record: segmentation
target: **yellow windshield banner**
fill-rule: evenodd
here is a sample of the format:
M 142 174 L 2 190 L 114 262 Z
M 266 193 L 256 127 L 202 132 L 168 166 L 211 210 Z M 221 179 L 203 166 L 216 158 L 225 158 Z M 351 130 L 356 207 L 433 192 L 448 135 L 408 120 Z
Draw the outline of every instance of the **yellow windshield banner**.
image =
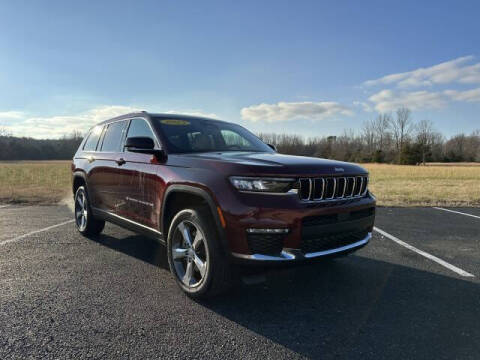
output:
M 173 119 L 165 119 L 161 120 L 161 122 L 162 124 L 178 126 L 183 126 L 190 125 L 190 122 L 185 120 Z

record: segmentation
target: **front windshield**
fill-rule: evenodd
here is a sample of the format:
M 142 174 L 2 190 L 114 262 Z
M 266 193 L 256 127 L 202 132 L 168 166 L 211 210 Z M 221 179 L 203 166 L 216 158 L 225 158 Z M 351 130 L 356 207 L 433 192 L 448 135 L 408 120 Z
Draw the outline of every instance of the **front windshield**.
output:
M 240 126 L 233 124 L 219 121 L 197 118 L 159 118 L 153 118 L 155 126 L 159 127 L 167 143 L 167 149 L 169 153 L 187 153 L 210 152 L 242 151 L 253 152 L 272 152 L 271 148 L 247 130 Z

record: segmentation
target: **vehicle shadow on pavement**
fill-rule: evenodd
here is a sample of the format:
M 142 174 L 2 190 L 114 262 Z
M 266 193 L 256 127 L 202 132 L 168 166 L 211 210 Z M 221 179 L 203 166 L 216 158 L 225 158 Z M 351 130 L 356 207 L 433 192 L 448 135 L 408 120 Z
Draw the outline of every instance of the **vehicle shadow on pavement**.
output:
M 165 246 L 154 240 L 140 235 L 133 235 L 120 239 L 103 233 L 91 238 L 91 240 L 95 241 L 99 244 L 133 257 L 150 264 L 167 270 L 169 269 Z
M 228 294 L 206 301 L 192 301 L 191 305 L 203 307 L 302 356 L 314 358 L 355 358 L 390 359 L 429 358 L 476 358 L 480 350 L 480 286 L 476 283 L 395 264 L 354 255 L 345 258 L 303 266 L 267 270 L 265 282 L 255 285 L 236 285 Z M 119 239 L 104 234 L 92 239 L 102 245 L 169 271 L 165 247 L 144 237 L 135 235 Z
M 225 296 L 202 303 L 206 307 L 236 323 L 301 355 L 314 358 L 373 358 L 377 359 L 446 358 L 476 358 L 480 351 L 480 288 L 478 284 L 398 265 L 356 256 L 346 258 L 323 264 L 315 264 L 299 268 L 270 271 L 264 284 L 237 289 Z

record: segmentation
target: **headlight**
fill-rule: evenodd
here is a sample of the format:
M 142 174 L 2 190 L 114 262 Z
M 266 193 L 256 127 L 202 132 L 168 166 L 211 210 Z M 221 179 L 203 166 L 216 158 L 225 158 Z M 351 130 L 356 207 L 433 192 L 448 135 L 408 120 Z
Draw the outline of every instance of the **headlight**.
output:
M 286 193 L 296 188 L 297 179 L 289 178 L 272 178 L 240 177 L 230 177 L 231 184 L 240 191 L 258 192 L 279 193 Z

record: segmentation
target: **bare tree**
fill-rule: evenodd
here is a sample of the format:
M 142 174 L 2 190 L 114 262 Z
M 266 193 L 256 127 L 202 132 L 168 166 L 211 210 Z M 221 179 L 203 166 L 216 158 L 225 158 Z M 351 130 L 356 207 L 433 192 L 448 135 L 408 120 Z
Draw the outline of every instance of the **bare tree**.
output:
M 441 162 L 445 160 L 445 155 L 444 148 L 445 140 L 444 136 L 440 133 L 438 132 L 434 132 L 432 136 L 431 155 L 433 161 L 436 162 Z
M 83 135 L 81 131 L 77 129 L 76 129 L 71 132 L 72 133 L 66 134 L 61 138 L 66 139 L 75 140 L 79 140 L 83 139 Z
M 464 157 L 466 161 L 478 161 L 480 158 L 480 131 L 476 130 L 466 137 L 466 140 L 464 150 Z
M 466 141 L 467 136 L 464 133 L 453 136 L 445 143 L 445 151 L 447 158 L 451 161 L 456 162 L 467 161 L 465 155 L 465 151 L 464 151 L 467 140 Z
M 473 131 L 471 135 L 470 136 L 472 140 L 472 144 L 474 148 L 473 151 L 473 161 L 480 162 L 480 129 Z
M 4 137 L 11 136 L 10 132 L 5 128 L 4 127 L 0 127 L 0 136 Z
M 367 120 L 363 123 L 362 130 L 362 134 L 365 142 L 367 146 L 367 151 L 370 156 L 373 152 L 375 148 L 376 142 L 376 137 L 375 120 Z
M 392 117 L 391 114 L 384 113 L 379 115 L 374 121 L 374 128 L 376 133 L 377 139 L 377 149 L 383 152 L 386 146 L 386 142 L 389 137 L 389 133 L 390 125 Z
M 411 112 L 407 107 L 402 107 L 396 110 L 396 118 L 392 118 L 390 122 L 393 135 L 395 141 L 396 149 L 398 157 L 398 163 L 401 163 L 401 158 L 405 143 L 408 138 L 414 127 L 413 122 L 411 118 Z
M 274 133 L 259 133 L 258 136 L 263 142 L 276 146 L 279 144 L 278 134 Z
M 417 143 L 420 145 L 422 154 L 422 162 L 424 166 L 426 161 L 426 155 L 430 150 L 434 140 L 435 132 L 434 134 L 433 123 L 429 120 L 421 120 L 417 125 L 417 135 L 416 133 Z

